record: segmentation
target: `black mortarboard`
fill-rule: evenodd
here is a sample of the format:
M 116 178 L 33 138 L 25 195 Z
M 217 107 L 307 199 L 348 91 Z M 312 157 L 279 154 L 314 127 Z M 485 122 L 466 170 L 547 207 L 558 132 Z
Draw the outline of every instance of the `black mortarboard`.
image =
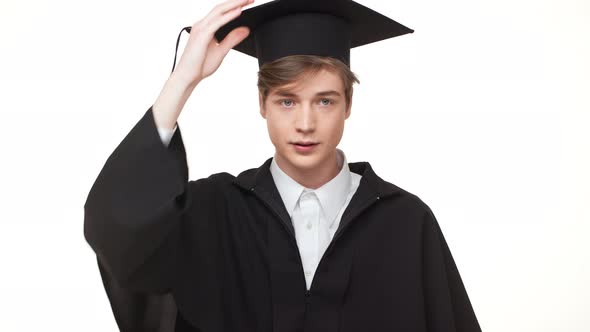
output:
M 220 41 L 233 29 L 240 26 L 247 26 L 251 31 L 249 36 L 233 49 L 258 58 L 259 66 L 285 56 L 298 54 L 328 56 L 339 59 L 350 66 L 350 49 L 356 47 L 413 32 L 414 31 L 381 14 L 350 0 L 275 0 L 243 11 L 240 16 L 223 26 L 215 33 L 215 37 Z

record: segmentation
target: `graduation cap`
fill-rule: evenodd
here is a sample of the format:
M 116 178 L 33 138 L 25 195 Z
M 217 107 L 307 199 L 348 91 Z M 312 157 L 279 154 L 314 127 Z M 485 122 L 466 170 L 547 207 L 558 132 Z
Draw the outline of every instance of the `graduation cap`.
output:
M 238 51 L 257 58 L 260 66 L 264 64 L 289 55 L 313 55 L 335 57 L 350 66 L 350 49 L 415 31 L 383 15 L 352 0 L 275 0 L 270 2 L 245 10 L 235 19 L 226 24 L 216 31 L 215 36 L 219 41 L 223 40 L 233 29 L 242 26 L 247 26 L 250 30 L 249 36 L 233 48 Z

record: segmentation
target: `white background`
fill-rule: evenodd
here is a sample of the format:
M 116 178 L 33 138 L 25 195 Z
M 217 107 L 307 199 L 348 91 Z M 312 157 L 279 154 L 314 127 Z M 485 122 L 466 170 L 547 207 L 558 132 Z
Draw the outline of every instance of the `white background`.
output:
M 414 29 L 415 33 L 352 50 L 352 68 L 362 81 L 355 91 L 353 108 L 340 147 L 351 161 L 369 161 L 379 176 L 419 196 L 433 209 L 452 251 L 482 328 L 486 331 L 587 331 L 590 324 L 590 175 L 590 32 L 590 2 L 579 0 L 448 0 L 390 1 L 358 1 Z M 214 1 L 39 1 L 2 0 L 0 8 L 1 199 L 0 218 L 0 331 L 117 331 L 100 279 L 94 254 L 83 238 L 83 203 L 107 157 L 156 99 L 171 70 L 177 33 L 209 12 Z M 257 107 L 256 60 L 232 50 L 216 74 L 197 87 L 179 120 L 189 157 L 190 179 L 197 179 L 222 170 L 235 174 L 261 164 L 275 152 Z M 188 35 L 183 33 L 179 57 Z

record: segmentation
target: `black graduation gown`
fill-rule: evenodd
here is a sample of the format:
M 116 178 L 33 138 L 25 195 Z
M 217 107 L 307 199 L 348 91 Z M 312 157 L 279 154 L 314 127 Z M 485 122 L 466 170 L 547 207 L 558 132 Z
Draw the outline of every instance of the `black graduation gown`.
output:
M 382 179 L 375 174 L 368 162 L 349 163 L 350 170 L 363 176 L 358 189 L 344 212 L 338 229 L 317 268 L 310 291 L 306 291 L 304 274 L 292 224 L 270 174 L 271 157 L 259 167 L 247 170 L 236 176 L 223 172 L 189 182 L 185 151 L 179 127 L 167 147 L 160 141 L 150 107 L 107 160 L 91 189 L 84 207 L 84 236 L 95 252 L 114 315 L 122 331 L 231 331 L 274 332 L 443 331 L 481 331 L 456 266 L 435 217 L 429 207 L 416 196 Z

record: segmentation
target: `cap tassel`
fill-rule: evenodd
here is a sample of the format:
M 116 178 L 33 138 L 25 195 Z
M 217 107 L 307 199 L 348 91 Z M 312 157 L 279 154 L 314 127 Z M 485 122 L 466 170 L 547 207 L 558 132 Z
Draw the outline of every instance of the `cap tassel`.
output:
M 187 31 L 190 35 L 191 28 L 189 25 L 188 27 L 184 27 L 180 32 L 177 39 L 176 46 L 175 55 L 173 64 L 171 74 L 174 70 L 175 66 L 177 57 L 177 54 L 180 38 L 183 31 Z

